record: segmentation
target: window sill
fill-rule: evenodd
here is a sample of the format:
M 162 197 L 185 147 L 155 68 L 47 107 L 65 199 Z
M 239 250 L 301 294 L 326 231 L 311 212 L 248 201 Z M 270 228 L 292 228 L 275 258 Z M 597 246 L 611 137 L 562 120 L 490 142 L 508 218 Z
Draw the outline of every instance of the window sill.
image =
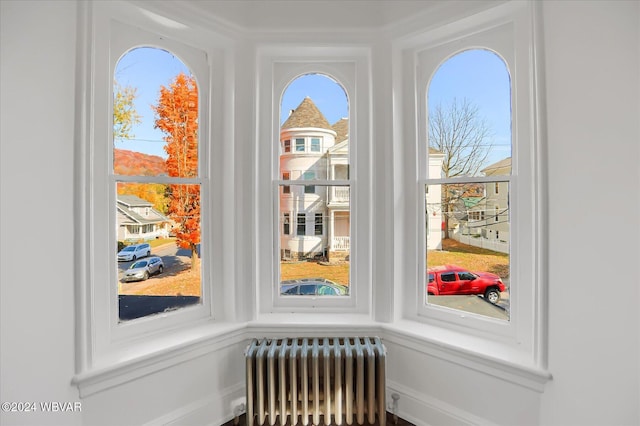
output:
M 131 343 L 123 344 L 96 358 L 92 366 L 88 369 L 75 375 L 71 383 L 77 386 L 81 397 L 85 397 L 145 376 L 166 368 L 179 364 L 215 350 L 220 347 L 237 343 L 246 338 L 245 323 L 234 324 L 228 323 L 208 323 L 178 331 L 154 336 Z
M 276 337 L 280 336 L 287 337 L 295 335 L 302 337 L 323 337 L 355 335 L 378 334 L 382 331 L 379 324 L 371 320 L 370 316 L 366 315 L 337 313 L 298 313 L 285 312 L 279 313 L 262 314 L 254 321 L 248 323 L 248 332 L 251 336 L 270 337 Z
M 506 343 L 487 339 L 416 321 L 406 320 L 402 320 L 387 324 L 382 324 L 383 334 L 385 339 L 396 344 L 454 363 L 539 392 L 543 392 L 545 384 L 552 379 L 551 372 L 534 363 L 531 353 L 516 348 Z
M 373 322 L 368 315 L 312 313 L 272 313 L 260 315 L 256 320 L 245 323 L 207 323 L 178 332 L 139 341 L 132 345 L 123 346 L 100 358 L 91 369 L 77 374 L 71 382 L 79 388 L 80 396 L 85 397 L 120 385 L 228 346 L 253 338 L 351 336 L 379 336 L 385 341 L 474 370 L 543 393 L 545 384 L 553 378 L 549 372 L 533 363 L 527 354 L 505 344 L 411 320 L 402 320 L 391 323 Z

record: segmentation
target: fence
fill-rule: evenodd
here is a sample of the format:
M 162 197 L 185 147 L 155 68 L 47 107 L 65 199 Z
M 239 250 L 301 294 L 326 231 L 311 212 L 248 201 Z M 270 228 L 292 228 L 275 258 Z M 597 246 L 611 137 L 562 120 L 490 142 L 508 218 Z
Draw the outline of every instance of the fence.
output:
M 509 243 L 498 240 L 492 240 L 484 238 L 481 236 L 476 237 L 468 235 L 462 235 L 459 233 L 455 232 L 450 235 L 453 239 L 461 243 L 494 251 L 509 254 Z

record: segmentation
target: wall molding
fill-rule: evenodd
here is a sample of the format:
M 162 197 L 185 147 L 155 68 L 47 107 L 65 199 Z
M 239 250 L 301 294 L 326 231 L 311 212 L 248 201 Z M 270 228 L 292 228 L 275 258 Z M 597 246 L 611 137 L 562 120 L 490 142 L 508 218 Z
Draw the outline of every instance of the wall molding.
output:
M 399 383 L 387 380 L 387 411 L 392 412 L 391 408 L 392 399 L 391 395 L 395 393 L 399 396 L 397 415 L 404 419 L 413 423 L 417 426 L 444 425 L 476 425 L 495 426 L 495 424 L 487 419 L 476 416 L 459 408 L 446 403 L 438 399 L 405 386 Z

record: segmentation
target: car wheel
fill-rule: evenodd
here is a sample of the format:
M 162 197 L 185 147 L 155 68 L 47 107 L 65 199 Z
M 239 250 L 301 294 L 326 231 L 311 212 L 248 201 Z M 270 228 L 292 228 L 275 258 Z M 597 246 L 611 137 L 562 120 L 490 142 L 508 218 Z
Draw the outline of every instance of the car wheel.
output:
M 163 270 L 163 266 L 160 266 L 158 270 L 158 274 L 162 274 Z
M 150 256 L 150 252 L 149 250 L 146 254 L 146 257 Z
M 132 256 L 132 261 L 136 261 L 136 259 L 137 259 L 135 255 Z
M 143 276 L 143 280 L 147 280 L 149 278 L 149 274 L 146 270 Z
M 490 302 L 494 304 L 496 304 L 500 299 L 500 292 L 495 288 L 490 288 L 486 290 L 484 297 Z

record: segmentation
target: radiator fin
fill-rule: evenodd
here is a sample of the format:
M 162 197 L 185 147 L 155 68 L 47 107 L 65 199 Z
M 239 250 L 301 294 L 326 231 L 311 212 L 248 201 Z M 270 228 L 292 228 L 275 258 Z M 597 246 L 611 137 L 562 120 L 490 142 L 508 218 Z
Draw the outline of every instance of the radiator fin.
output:
M 313 338 L 253 339 L 245 351 L 246 364 L 247 422 L 249 426 L 258 425 L 283 426 L 287 424 L 320 425 L 322 417 L 323 424 L 349 425 L 379 422 L 381 426 L 386 426 L 385 401 L 385 373 L 386 351 L 379 337 L 360 337 L 326 338 Z

